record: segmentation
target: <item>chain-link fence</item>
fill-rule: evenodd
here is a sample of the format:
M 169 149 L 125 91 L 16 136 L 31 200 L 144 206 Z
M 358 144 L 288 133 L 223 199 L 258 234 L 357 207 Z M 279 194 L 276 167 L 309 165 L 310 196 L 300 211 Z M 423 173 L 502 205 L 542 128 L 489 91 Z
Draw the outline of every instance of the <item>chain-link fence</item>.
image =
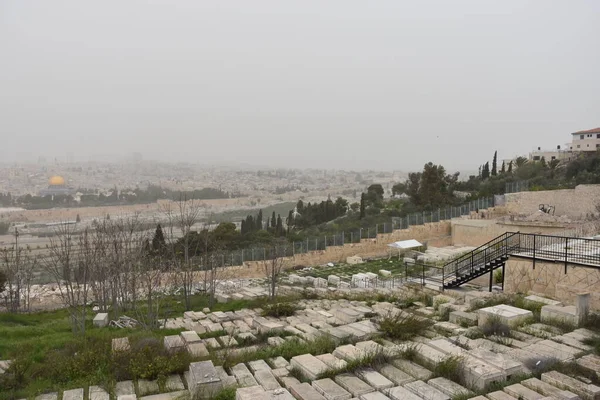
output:
M 247 249 L 238 250 L 221 257 L 223 266 L 241 265 L 245 262 L 261 261 L 273 258 L 275 254 L 288 257 L 313 251 L 322 251 L 330 247 L 353 243 L 358 243 L 363 239 L 374 239 L 380 234 L 387 234 L 397 230 L 407 229 L 411 226 L 443 221 L 469 214 L 473 212 L 486 209 L 494 206 L 494 197 L 477 199 L 456 207 L 441 208 L 434 211 L 415 213 L 402 217 L 391 217 L 389 222 L 377 224 L 371 227 L 328 234 L 322 236 L 309 238 L 301 241 L 296 241 L 281 249 L 259 247 Z
M 529 191 L 529 181 L 518 181 L 514 182 L 506 182 L 505 185 L 505 193 L 514 193 L 518 192 Z

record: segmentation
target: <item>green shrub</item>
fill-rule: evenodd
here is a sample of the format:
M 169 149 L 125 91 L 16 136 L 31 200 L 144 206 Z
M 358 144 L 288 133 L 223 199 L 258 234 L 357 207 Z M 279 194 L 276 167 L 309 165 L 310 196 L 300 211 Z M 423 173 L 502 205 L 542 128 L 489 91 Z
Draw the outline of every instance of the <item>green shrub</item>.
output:
M 503 282 L 503 274 L 501 269 L 497 269 L 494 273 L 493 278 L 494 278 L 494 282 L 495 284 L 499 284 Z
M 425 330 L 432 326 L 434 322 L 428 319 L 418 317 L 412 314 L 403 312 L 401 313 L 389 313 L 380 319 L 379 324 L 379 330 L 383 332 L 384 336 L 394 339 L 401 340 L 407 340 L 419 335 Z
M 214 400 L 235 400 L 236 398 L 236 392 L 237 388 L 235 387 L 228 387 L 230 388 L 225 388 L 223 389 L 218 393 L 216 395 L 213 399 Z
M 143 339 L 134 344 L 130 356 L 129 371 L 133 379 L 155 379 L 162 376 L 167 376 L 173 374 L 181 374 L 187 370 L 192 359 L 186 351 L 170 352 L 165 349 L 160 340 L 150 338 L 148 339 Z
M 292 303 L 277 303 L 273 304 L 269 304 L 263 307 L 262 316 L 269 316 L 277 318 L 290 316 L 294 315 L 298 308 Z
M 450 380 L 463 384 L 465 383 L 463 377 L 464 377 L 464 373 L 463 369 L 464 365 L 464 361 L 462 357 L 456 356 L 449 356 L 438 363 L 435 367 L 433 371 L 434 375 L 438 377 L 443 377 Z
M 494 315 L 489 317 L 484 325 L 480 327 L 481 330 L 485 336 L 489 336 L 510 337 L 511 335 L 511 330 L 509 326 L 501 321 L 500 316 Z

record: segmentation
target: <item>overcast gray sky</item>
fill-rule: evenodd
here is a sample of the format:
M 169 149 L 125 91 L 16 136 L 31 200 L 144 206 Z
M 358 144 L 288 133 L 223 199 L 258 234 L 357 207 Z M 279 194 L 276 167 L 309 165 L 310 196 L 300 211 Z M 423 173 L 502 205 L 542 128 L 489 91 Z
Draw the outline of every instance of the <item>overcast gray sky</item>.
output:
M 527 152 L 537 146 L 552 148 L 569 140 L 571 131 L 600 127 L 600 1 L 481 1 L 349 1 L 247 1 L 162 1 L 0 0 L 0 160 L 35 160 L 39 156 L 64 158 L 71 151 L 77 161 L 104 154 L 124 155 L 137 150 L 150 159 L 195 161 L 206 163 L 338 168 L 417 169 L 430 160 L 451 169 L 475 169 L 498 149 L 500 159 Z

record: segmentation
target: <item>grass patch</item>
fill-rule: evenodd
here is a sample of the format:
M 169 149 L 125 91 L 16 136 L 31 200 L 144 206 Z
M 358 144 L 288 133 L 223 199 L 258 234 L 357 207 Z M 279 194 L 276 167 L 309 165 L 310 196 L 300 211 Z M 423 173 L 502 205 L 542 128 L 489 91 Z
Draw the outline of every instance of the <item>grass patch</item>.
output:
M 399 353 L 399 357 L 408 361 L 414 362 L 416 359 L 418 355 L 418 345 L 416 344 L 411 344 L 407 346 L 406 347 L 406 348 Z
M 328 378 L 332 379 L 336 376 L 343 373 L 352 373 L 356 372 L 360 376 L 360 369 L 367 368 L 376 368 L 390 361 L 390 357 L 386 356 L 382 350 L 380 350 L 373 352 L 369 352 L 357 358 L 347 361 L 346 366 L 342 368 L 332 369 L 325 372 L 319 375 L 318 379 Z
M 412 314 L 402 312 L 400 313 L 389 313 L 381 318 L 379 321 L 379 329 L 385 337 L 398 340 L 407 340 L 422 334 L 424 331 L 432 326 L 434 322 L 428 319 L 418 317 Z
M 464 376 L 464 359 L 459 356 L 454 355 L 446 358 L 437 364 L 433 370 L 434 375 L 437 377 L 443 377 L 452 381 L 460 383 L 464 385 L 465 383 L 463 378 Z
M 215 400 L 234 400 L 236 399 L 236 395 L 237 387 L 229 387 L 223 389 L 216 394 L 212 399 Z
M 511 329 L 508 325 L 501 321 L 500 317 L 495 315 L 489 317 L 484 325 L 480 327 L 482 333 L 486 336 L 511 337 Z
M 266 317 L 267 316 L 275 317 L 277 318 L 290 316 L 294 315 L 298 308 L 292 303 L 282 303 L 268 304 L 263 307 L 262 315 Z

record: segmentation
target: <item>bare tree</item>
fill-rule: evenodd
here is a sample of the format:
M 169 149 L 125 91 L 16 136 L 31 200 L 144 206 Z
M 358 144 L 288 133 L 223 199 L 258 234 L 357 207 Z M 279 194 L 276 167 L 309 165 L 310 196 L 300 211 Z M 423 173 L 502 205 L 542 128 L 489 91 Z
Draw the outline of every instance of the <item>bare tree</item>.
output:
M 269 254 L 263 262 L 264 273 L 267 279 L 270 299 L 274 300 L 277 294 L 277 288 L 280 276 L 284 266 L 284 259 L 286 254 L 287 244 L 286 240 L 279 240 L 274 243 L 269 250 Z
M 56 230 L 56 235 L 51 238 L 48 248 L 48 255 L 44 258 L 43 267 L 53 277 L 58 288 L 59 294 L 63 303 L 67 307 L 71 319 L 73 333 L 85 334 L 85 325 L 88 297 L 90 287 L 89 283 L 93 266 L 97 259 L 96 249 L 87 230 L 78 236 L 74 236 L 74 228 L 68 224 L 61 224 Z
M 192 228 L 199 220 L 201 212 L 201 207 L 200 202 L 194 199 L 187 199 L 186 195 L 180 194 L 179 200 L 175 203 L 175 207 L 170 203 L 163 205 L 163 212 L 169 220 L 170 238 L 172 242 L 173 263 L 176 269 L 175 276 L 177 280 L 177 284 L 181 287 L 186 309 L 191 309 L 191 296 L 193 293 L 194 264 L 191 262 L 190 235 Z M 172 230 L 173 228 L 178 229 L 181 234 L 181 239 L 177 241 L 179 245 L 175 242 Z
M 0 270 L 6 278 L 6 292 L 4 295 L 6 309 L 11 312 L 25 311 L 29 311 L 30 307 L 30 290 L 33 277 L 33 273 L 36 266 L 37 258 L 33 256 L 30 246 L 22 247 L 18 246 L 18 231 L 15 231 L 15 244 L 9 248 L 0 249 Z

